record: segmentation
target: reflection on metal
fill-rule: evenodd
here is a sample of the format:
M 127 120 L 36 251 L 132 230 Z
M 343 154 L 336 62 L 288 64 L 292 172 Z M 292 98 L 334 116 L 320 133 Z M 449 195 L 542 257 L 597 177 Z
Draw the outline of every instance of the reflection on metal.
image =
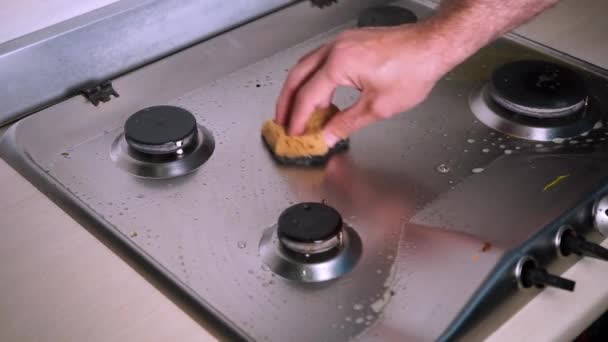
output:
M 527 267 L 528 264 L 532 264 L 535 268 L 538 264 L 536 260 L 530 256 L 523 256 L 517 263 L 514 270 L 514 274 L 515 278 L 517 281 L 518 287 L 521 289 L 527 289 L 532 287 L 531 285 L 525 284 L 523 282 L 523 277 L 522 279 L 524 267 Z
M 562 249 L 562 239 L 564 236 L 564 234 L 572 234 L 576 235 L 576 232 L 571 226 L 565 225 L 560 228 L 559 229 L 555 235 L 554 243 L 557 253 L 560 257 L 567 257 L 570 255 L 565 255 Z
M 356 265 L 362 253 L 362 241 L 352 227 L 345 225 L 343 229 L 341 245 L 336 247 L 335 253 L 330 253 L 333 251 L 327 251 L 319 258 L 314 255 L 303 255 L 299 256 L 289 252 L 277 237 L 275 226 L 266 229 L 260 242 L 259 250 L 263 263 L 272 271 L 282 277 L 292 280 L 304 282 L 323 282 L 337 278 L 351 271 Z
M 605 196 L 598 200 L 593 209 L 593 224 L 594 228 L 598 231 L 604 236 L 608 236 L 608 196 Z

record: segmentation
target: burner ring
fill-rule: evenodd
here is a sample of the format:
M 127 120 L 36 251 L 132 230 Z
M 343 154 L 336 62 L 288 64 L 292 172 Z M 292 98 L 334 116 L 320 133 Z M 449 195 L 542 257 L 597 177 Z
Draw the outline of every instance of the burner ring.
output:
M 493 71 L 489 84 L 489 93 L 493 100 L 506 109 L 519 114 L 540 118 L 551 118 L 567 116 L 577 112 L 585 105 L 588 95 L 584 79 L 571 69 L 551 62 L 538 60 L 521 60 L 502 65 Z
M 161 179 L 172 178 L 184 175 L 192 172 L 196 170 L 206 162 L 211 156 L 215 148 L 215 144 L 212 133 L 203 126 L 198 125 L 195 137 L 191 140 L 191 144 L 184 148 L 168 154 L 150 154 L 137 151 L 128 143 L 124 133 L 119 134 L 112 144 L 110 152 L 110 157 L 120 168 L 137 177 Z
M 556 138 L 572 138 L 589 131 L 593 129 L 593 127 L 600 118 L 599 106 L 593 97 L 588 98 L 578 112 L 562 117 L 543 118 L 524 115 L 511 111 L 496 103 L 490 94 L 489 85 L 485 85 L 471 95 L 469 100 L 471 110 L 477 119 L 490 128 L 508 135 L 524 139 L 536 141 L 550 141 Z
M 130 116 L 127 120 L 124 126 L 124 130 L 125 138 L 130 146 L 138 152 L 150 154 L 165 154 L 175 152 L 193 143 L 197 135 L 197 127 L 196 120 L 193 114 L 183 108 L 172 106 L 152 106 L 138 111 Z
M 286 279 L 307 283 L 323 282 L 339 278 L 352 270 L 358 262 L 362 253 L 362 241 L 354 229 L 347 225 L 342 225 L 341 241 L 340 245 L 326 251 L 318 251 L 314 254 L 306 255 L 286 249 L 279 239 L 277 232 L 277 224 L 265 230 L 259 245 L 259 252 L 263 263 L 274 273 Z
M 285 248 L 294 252 L 307 254 L 324 252 L 336 247 L 339 247 L 342 241 L 342 229 L 343 223 L 340 214 L 333 208 L 322 203 L 305 202 L 294 205 L 286 209 L 279 217 L 277 232 L 280 241 Z
M 335 209 L 322 203 L 304 202 L 292 206 L 283 211 L 276 225 L 267 229 L 264 233 L 259 248 L 263 261 L 273 272 L 285 278 L 305 282 L 319 282 L 338 278 L 351 270 L 356 264 L 362 252 L 362 243 L 355 231 L 350 227 L 344 224 L 340 215 Z

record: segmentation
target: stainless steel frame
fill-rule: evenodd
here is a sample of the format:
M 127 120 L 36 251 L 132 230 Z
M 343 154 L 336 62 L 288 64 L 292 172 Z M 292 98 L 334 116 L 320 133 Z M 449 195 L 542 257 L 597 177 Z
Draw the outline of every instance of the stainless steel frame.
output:
M 239 338 L 261 340 L 341 340 L 355 336 L 368 340 L 481 339 L 528 302 L 539 290 L 519 291 L 514 271 L 519 258 L 529 255 L 552 272 L 561 273 L 576 261 L 577 257 L 559 258 L 554 245 L 556 231 L 567 223 L 595 242 L 604 238 L 592 229 L 591 213 L 597 198 L 605 193 L 607 169 L 605 127 L 592 132 L 585 143 L 544 145 L 505 136 L 476 121 L 469 109 L 468 95 L 480 87 L 493 67 L 518 58 L 544 56 L 571 64 L 592 81 L 600 93 L 606 93 L 606 75 L 587 65 L 512 35 L 486 48 L 441 80 L 427 102 L 407 114 L 379 124 L 352 136 L 350 153 L 335 157 L 325 169 L 307 170 L 284 169 L 273 164 L 259 137 L 259 125 L 270 115 L 286 70 L 299 56 L 353 24 L 356 13 L 376 1 L 344 1 L 321 12 L 302 4 L 290 7 L 114 80 L 121 97 L 95 108 L 82 97 L 73 97 L 13 125 L 0 142 L 0 156 L 82 222 L 94 230 L 111 236 L 202 309 L 215 325 Z M 335 281 L 311 284 L 284 280 L 265 270 L 256 245 L 284 208 L 295 202 L 324 200 L 337 209 L 362 239 L 362 258 L 350 272 Z M 216 137 L 216 153 L 199 171 L 167 181 L 135 178 L 114 165 L 109 155 L 112 142 L 121 134 L 124 119 L 141 108 L 159 104 L 176 104 L 190 110 Z M 335 103 L 343 108 L 352 102 L 357 93 L 340 88 Z M 423 17 L 431 10 L 410 1 L 400 1 Z M 548 182 L 567 173 L 567 179 L 545 191 Z

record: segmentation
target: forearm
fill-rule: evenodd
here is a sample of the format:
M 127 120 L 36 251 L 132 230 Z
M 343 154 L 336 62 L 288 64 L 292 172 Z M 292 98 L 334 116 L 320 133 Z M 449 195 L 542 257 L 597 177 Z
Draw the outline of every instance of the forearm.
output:
M 444 0 L 437 13 L 424 23 L 434 34 L 439 46 L 443 47 L 442 55 L 446 63 L 446 67 L 450 69 L 463 61 L 479 49 L 505 33 L 526 22 L 558 2 L 560 0 Z

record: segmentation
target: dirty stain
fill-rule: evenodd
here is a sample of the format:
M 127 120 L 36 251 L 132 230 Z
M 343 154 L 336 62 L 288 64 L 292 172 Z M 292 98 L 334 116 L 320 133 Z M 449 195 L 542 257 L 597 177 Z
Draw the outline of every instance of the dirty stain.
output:
M 557 177 L 543 188 L 543 192 L 544 192 L 551 188 L 555 186 L 565 179 L 571 175 L 568 174 L 566 175 L 561 175 Z

